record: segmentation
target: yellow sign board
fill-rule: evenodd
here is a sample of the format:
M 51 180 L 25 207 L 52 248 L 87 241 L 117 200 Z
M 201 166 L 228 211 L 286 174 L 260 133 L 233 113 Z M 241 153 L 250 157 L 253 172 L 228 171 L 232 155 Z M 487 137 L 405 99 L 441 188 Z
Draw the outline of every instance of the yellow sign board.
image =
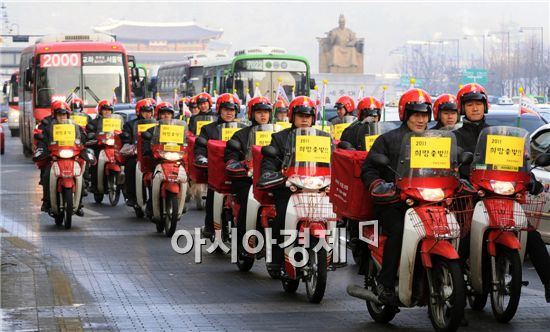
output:
M 160 124 L 160 132 L 159 143 L 169 143 L 184 144 L 184 137 L 185 139 L 184 133 L 185 127 L 176 125 L 170 125 Z
M 258 131 L 257 133 L 256 131 L 255 144 L 255 145 L 262 146 L 270 145 L 272 137 L 272 132 L 266 131 Z
M 176 152 L 180 151 L 180 147 L 179 145 L 169 144 L 164 144 L 163 149 L 165 151 L 169 151 Z
M 85 127 L 86 126 L 88 121 L 87 116 L 83 115 L 72 115 L 71 118 L 77 125 L 81 127 Z
M 340 140 L 341 136 L 343 132 L 351 123 L 342 123 L 338 124 L 335 124 L 333 127 L 333 133 L 334 139 L 339 140 Z
M 276 122 L 276 124 L 280 126 L 284 129 L 291 128 L 292 124 L 288 122 L 280 121 L 282 122 Z
M 73 146 L 75 141 L 76 136 L 75 125 L 73 124 L 54 124 L 53 129 L 53 141 L 57 142 L 58 146 Z
M 121 131 L 122 129 L 122 122 L 120 118 L 103 118 L 102 121 L 102 131 L 104 132 L 108 132 Z
M 243 128 L 237 127 L 233 127 L 229 128 L 222 128 L 222 140 L 224 141 L 228 141 L 232 137 L 234 133 L 238 131 Z
M 368 136 L 365 136 L 365 151 L 369 151 L 371 148 L 377 137 L 381 135 L 372 135 Z
M 487 135 L 486 155 L 485 160 L 486 164 L 497 165 L 501 167 L 510 168 L 508 169 L 517 171 L 517 168 L 523 167 L 524 159 L 524 146 L 525 142 L 523 137 L 514 137 L 499 135 Z
M 138 133 L 141 133 L 148 130 L 149 129 L 157 125 L 154 123 L 146 123 L 144 124 L 138 124 L 137 129 Z
M 210 124 L 213 121 L 197 121 L 196 124 L 196 135 L 200 135 L 201 130 L 203 126 Z
M 330 163 L 331 151 L 331 141 L 330 137 L 320 136 L 296 136 L 296 162 L 309 162 Z
M 450 168 L 451 152 L 451 137 L 411 137 L 410 168 L 424 168 L 441 169 Z

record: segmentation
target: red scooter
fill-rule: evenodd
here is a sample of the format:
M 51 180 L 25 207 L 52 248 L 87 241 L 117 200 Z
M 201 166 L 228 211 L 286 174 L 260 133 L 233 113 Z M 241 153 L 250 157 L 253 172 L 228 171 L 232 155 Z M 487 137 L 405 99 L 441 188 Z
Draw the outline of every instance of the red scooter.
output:
M 400 192 L 401 200 L 410 207 L 405 214 L 403 239 L 397 280 L 396 285 L 400 306 L 409 307 L 428 305 L 428 313 L 433 326 L 438 331 L 453 331 L 458 328 L 464 313 L 465 299 L 465 285 L 457 252 L 460 235 L 460 226 L 451 207 L 456 205 L 452 199 L 459 184 L 458 175 L 456 171 L 457 160 L 455 139 L 452 133 L 440 131 L 427 131 L 422 134 L 410 134 L 404 137 L 396 176 L 396 186 Z M 377 277 L 382 266 L 382 259 L 387 236 L 378 232 L 378 227 L 364 227 L 362 233 L 363 239 L 368 239 L 368 249 L 362 252 L 362 263 L 366 266 L 364 286 L 349 285 L 347 291 L 349 295 L 366 300 L 367 308 L 374 321 L 385 323 L 391 321 L 399 310 L 396 306 L 379 303 L 377 291 L 378 287 Z M 378 154 L 369 157 L 380 167 L 389 167 L 390 160 L 385 156 Z M 471 154 L 467 154 L 463 163 L 471 162 Z

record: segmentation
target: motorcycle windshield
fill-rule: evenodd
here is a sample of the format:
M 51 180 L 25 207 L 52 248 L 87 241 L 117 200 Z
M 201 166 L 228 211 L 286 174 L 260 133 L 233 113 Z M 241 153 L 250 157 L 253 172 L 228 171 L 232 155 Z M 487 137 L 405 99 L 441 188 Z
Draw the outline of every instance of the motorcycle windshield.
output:
M 332 121 L 331 128 L 330 130 L 332 134 L 334 139 L 339 140 L 340 140 L 342 134 L 344 130 L 357 120 L 354 116 L 347 115 L 342 118 L 339 118 Z
M 74 146 L 80 144 L 80 128 L 75 122 L 70 119 L 64 120 L 54 120 L 52 123 L 52 135 L 50 143 L 51 145 L 56 144 L 59 146 Z
M 429 130 L 419 134 L 411 132 L 404 137 L 402 143 L 397 171 L 399 178 L 396 185 L 401 189 L 407 192 L 412 191 L 411 195 L 415 196 L 420 195 L 422 199 L 432 201 L 438 201 L 448 196 L 456 186 L 457 182 L 457 147 L 455 135 L 451 132 L 447 131 L 433 130 Z M 437 192 L 426 190 L 424 189 L 430 189 L 437 190 Z M 449 192 L 444 190 L 449 188 Z
M 109 133 L 118 132 L 122 131 L 123 119 L 121 115 L 117 114 L 112 114 L 108 117 L 103 117 L 100 122 L 99 120 L 98 129 L 98 133 Z
M 73 112 L 71 115 L 71 120 L 72 118 L 73 122 L 80 126 L 80 127 L 85 128 L 88 123 L 88 115 L 82 112 Z
M 138 138 L 138 134 L 140 134 L 145 131 L 157 125 L 157 121 L 155 119 L 151 118 L 149 119 L 141 119 L 135 122 L 134 125 L 133 131 L 134 135 L 134 137 Z
M 472 165 L 472 171 L 498 171 L 521 172 L 529 172 L 529 166 L 528 162 L 530 154 L 529 137 L 528 131 L 522 128 L 503 126 L 496 126 L 483 129 L 478 139 Z
M 223 141 L 228 141 L 233 135 L 236 132 L 243 128 L 247 127 L 247 126 L 239 122 L 229 122 L 218 125 L 219 132 L 219 136 L 215 138 Z
M 199 135 L 203 126 L 207 125 L 217 120 L 217 117 L 212 115 L 197 115 L 195 118 L 195 122 L 196 126 L 195 130 L 194 135 Z
M 152 144 L 160 144 L 164 146 L 163 150 L 168 151 L 180 151 L 180 147 L 185 145 L 186 141 L 187 125 L 185 121 L 181 120 L 172 119 L 170 120 L 160 120 L 158 124 L 155 128 L 152 141 Z
M 271 144 L 272 134 L 281 130 L 282 130 L 281 126 L 274 124 L 265 124 L 263 125 L 257 125 L 253 127 L 250 131 L 248 140 L 248 144 L 246 148 L 247 154 L 246 159 L 251 161 L 252 157 L 252 146 L 256 145 L 259 146 L 265 146 Z
M 363 124 L 366 128 L 364 133 L 365 147 L 365 151 L 369 151 L 372 146 L 374 142 L 379 136 L 396 128 L 398 126 L 390 122 L 378 122 L 374 123 L 370 122 L 372 123 L 367 123 Z
M 285 150 L 285 154 L 283 166 L 285 170 L 285 174 L 288 178 L 293 175 L 309 177 L 326 176 L 330 176 L 330 162 L 332 149 L 331 138 L 329 134 L 320 130 L 313 128 L 296 128 L 290 132 L 290 136 Z

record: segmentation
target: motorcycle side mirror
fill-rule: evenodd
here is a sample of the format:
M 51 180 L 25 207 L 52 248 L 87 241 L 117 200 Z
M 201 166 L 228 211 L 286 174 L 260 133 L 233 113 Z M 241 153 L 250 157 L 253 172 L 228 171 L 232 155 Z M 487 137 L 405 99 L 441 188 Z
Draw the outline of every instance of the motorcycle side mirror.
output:
M 278 154 L 278 150 L 274 147 L 269 145 L 268 146 L 264 146 L 261 151 L 263 156 L 273 158 L 277 158 Z
M 550 153 L 543 153 L 536 158 L 534 162 L 535 166 L 540 167 L 545 167 L 550 166 Z
M 390 165 L 390 159 L 385 155 L 377 153 L 375 153 L 370 155 L 369 156 L 370 160 L 372 161 L 375 166 L 382 167 L 386 167 Z
M 34 133 L 34 139 L 38 141 L 42 141 L 44 139 L 44 135 L 40 133 L 36 133 L 35 135 Z
M 195 142 L 195 145 L 206 148 L 207 146 L 207 142 L 209 141 L 203 137 L 198 137 Z
M 230 139 L 227 143 L 226 147 L 232 150 L 237 151 L 241 151 L 241 145 L 239 141 L 232 139 Z
M 150 141 L 153 137 L 153 136 L 150 132 L 146 131 L 142 133 L 141 132 L 141 137 L 145 140 Z
M 88 140 L 92 140 L 95 139 L 96 135 L 94 132 L 88 132 L 87 134 L 87 138 Z
M 459 164 L 464 165 L 470 165 L 473 161 L 473 153 L 469 152 L 464 152 L 459 155 Z
M 337 146 L 338 148 L 346 150 L 355 150 L 352 144 L 346 141 L 340 141 Z

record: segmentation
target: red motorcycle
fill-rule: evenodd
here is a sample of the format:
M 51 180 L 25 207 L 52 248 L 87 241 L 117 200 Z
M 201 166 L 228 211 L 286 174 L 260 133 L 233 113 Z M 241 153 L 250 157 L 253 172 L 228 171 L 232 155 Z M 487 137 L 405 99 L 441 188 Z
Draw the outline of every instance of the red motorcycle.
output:
M 157 121 L 153 119 L 139 119 L 135 125 L 134 132 L 136 139 L 135 147 L 134 147 L 137 158 L 135 175 L 136 186 L 135 184 L 136 192 L 136 206 L 134 206 L 134 211 L 137 217 L 141 218 L 145 215 L 147 202 L 150 196 L 151 196 L 150 189 L 152 185 L 153 163 L 151 156 L 144 156 L 142 151 L 143 143 L 143 139 L 142 134 L 152 127 L 156 126 Z
M 264 239 L 266 238 L 264 230 L 269 227 L 275 215 L 275 208 L 272 195 L 266 191 L 258 190 L 255 185 L 259 179 L 261 172 L 261 161 L 262 159 L 261 148 L 271 143 L 271 135 L 281 130 L 280 126 L 275 124 L 255 125 L 250 132 L 246 149 L 247 153 L 245 161 L 248 171 L 248 176 L 252 177 L 253 183 L 248 196 L 245 234 L 256 231 L 260 233 Z M 237 255 L 237 265 L 240 271 L 248 271 L 252 268 L 255 259 L 260 259 L 265 257 L 265 246 L 259 248 L 258 243 L 258 239 L 255 235 L 248 237 L 248 246 L 251 250 L 245 255 Z M 234 225 L 238 226 L 238 217 L 240 210 L 240 206 L 235 197 L 231 197 L 231 208 Z M 238 151 L 242 150 L 239 141 L 231 140 L 226 143 L 228 148 Z M 270 270 L 268 271 L 272 277 L 279 277 Z
M 410 134 L 404 137 L 396 177 L 396 186 L 400 192 L 401 199 L 410 207 L 405 215 L 401 254 L 396 285 L 400 306 L 409 307 L 428 305 L 428 313 L 433 326 L 437 331 L 453 331 L 458 328 L 464 313 L 465 300 L 465 285 L 461 269 L 457 250 L 460 236 L 460 227 L 452 207 L 459 205 L 452 199 L 460 182 L 456 170 L 457 159 L 454 135 L 448 132 L 438 131 L 428 131 L 421 134 Z M 363 227 L 362 233 L 363 239 L 369 239 L 367 250 L 363 251 L 362 261 L 366 268 L 365 273 L 364 287 L 349 285 L 347 291 L 349 295 L 366 300 L 367 308 L 374 321 L 385 323 L 391 321 L 399 310 L 396 306 L 379 303 L 377 291 L 378 287 L 377 277 L 382 267 L 382 259 L 387 236 L 378 232 L 379 227 Z M 378 154 L 370 157 L 380 167 L 389 167 L 390 161 L 386 156 Z M 471 162 L 471 153 L 465 157 L 464 163 Z
M 290 144 L 293 148 L 283 162 L 283 174 L 286 179 L 286 185 L 292 193 L 286 212 L 284 225 L 281 236 L 287 245 L 284 249 L 285 260 L 284 265 L 285 275 L 281 278 L 283 289 L 290 293 L 296 292 L 301 280 L 305 282 L 308 301 L 318 303 L 323 299 L 326 287 L 329 264 L 332 260 L 332 244 L 331 237 L 335 234 L 336 226 L 336 216 L 333 212 L 333 207 L 329 201 L 328 192 L 330 184 L 330 172 L 331 138 L 329 134 L 313 128 L 302 128 L 291 131 Z M 267 146 L 262 149 L 263 155 L 277 158 L 277 153 L 272 146 Z
M 97 166 L 97 192 L 94 193 L 94 199 L 97 204 L 101 203 L 105 194 L 107 194 L 111 206 L 117 206 L 124 184 L 124 176 L 122 172 L 121 166 L 124 162 L 122 155 L 120 153 L 121 143 L 119 135 L 121 134 L 123 120 L 121 116 L 117 114 L 113 114 L 108 118 L 103 118 L 100 124 L 95 137 L 97 141 L 97 146 L 100 150 Z
M 49 178 L 49 187 L 50 209 L 47 213 L 55 219 L 56 226 L 64 225 L 66 229 L 71 228 L 72 222 L 72 215 L 76 213 L 80 203 L 83 185 L 83 172 L 85 163 L 85 159 L 80 157 L 81 152 L 85 148 L 81 145 L 79 128 L 71 119 L 67 120 L 55 121 L 52 125 L 52 140 L 49 144 L 48 148 L 50 155 L 50 160 L 51 168 Z M 43 134 L 35 134 L 35 139 L 40 140 L 44 139 Z M 94 157 L 87 154 L 88 161 L 95 162 Z
M 520 300 L 522 281 L 522 266 L 527 236 L 526 231 L 529 226 L 528 217 L 522 206 L 526 201 L 526 190 L 530 181 L 529 148 L 528 132 L 521 128 L 501 126 L 484 128 L 478 140 L 470 178 L 472 185 L 479 190 L 478 195 L 482 198 L 477 202 L 473 215 L 470 236 L 470 255 L 467 274 L 470 306 L 475 310 L 483 310 L 490 293 L 493 314 L 499 322 L 508 322 L 514 317 Z M 535 166 L 547 166 L 550 162 L 546 153 L 535 160 Z M 536 214 L 540 215 L 543 205 L 542 200 Z

